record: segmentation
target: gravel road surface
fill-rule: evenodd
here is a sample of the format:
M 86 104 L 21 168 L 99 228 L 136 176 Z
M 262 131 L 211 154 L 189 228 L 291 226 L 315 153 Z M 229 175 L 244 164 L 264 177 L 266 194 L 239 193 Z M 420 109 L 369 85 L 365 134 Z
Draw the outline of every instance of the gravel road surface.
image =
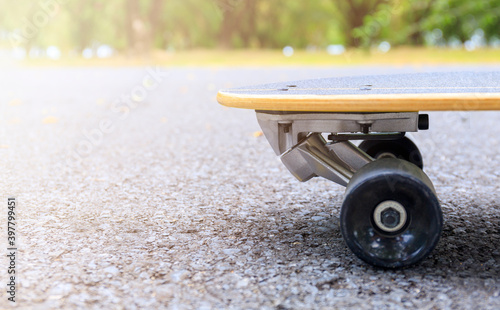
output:
M 498 309 L 500 305 L 500 112 L 449 112 L 431 113 L 431 129 L 414 135 L 424 156 L 425 170 L 434 183 L 441 201 L 445 222 L 443 236 L 433 254 L 419 265 L 396 271 L 381 270 L 365 264 L 348 251 L 339 230 L 339 211 L 343 197 L 343 187 L 318 178 L 305 183 L 297 182 L 279 161 L 259 130 L 253 111 L 223 108 L 215 102 L 217 89 L 280 81 L 349 75 L 462 70 L 500 70 L 499 66 L 459 67 L 425 67 L 262 68 L 243 69 L 181 68 L 134 68 L 2 69 L 0 76 L 0 223 L 2 227 L 0 237 L 0 309 L 9 309 L 12 303 L 7 301 L 7 196 L 14 195 L 18 200 L 16 279 L 16 306 L 21 309 L 75 308 L 88 309 L 324 309 L 340 308 L 377 309 L 421 308 L 426 309 Z

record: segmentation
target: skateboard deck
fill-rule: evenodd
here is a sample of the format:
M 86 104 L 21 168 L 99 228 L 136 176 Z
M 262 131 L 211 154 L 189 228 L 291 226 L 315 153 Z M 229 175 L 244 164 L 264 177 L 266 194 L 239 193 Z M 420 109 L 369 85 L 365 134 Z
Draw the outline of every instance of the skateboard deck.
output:
M 219 91 L 217 98 L 219 103 L 229 107 L 268 111 L 344 112 L 407 112 L 430 111 L 459 111 L 500 110 L 500 72 L 458 72 L 456 73 L 427 73 L 328 78 L 258 85 L 251 87 L 237 88 Z

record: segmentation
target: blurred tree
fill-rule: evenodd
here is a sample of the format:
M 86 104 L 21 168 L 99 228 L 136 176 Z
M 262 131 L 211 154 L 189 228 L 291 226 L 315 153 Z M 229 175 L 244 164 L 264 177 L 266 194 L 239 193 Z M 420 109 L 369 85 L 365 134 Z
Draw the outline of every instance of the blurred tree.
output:
M 346 42 L 348 46 L 357 47 L 361 45 L 362 41 L 360 37 L 355 35 L 354 34 L 355 29 L 362 27 L 366 17 L 376 12 L 379 5 L 384 3 L 388 3 L 389 0 L 333 0 L 334 5 L 338 9 L 339 17 L 343 22 L 342 27 L 346 36 Z
M 218 37 L 219 46 L 226 48 L 232 47 L 234 38 L 236 35 L 241 41 L 242 47 L 249 47 L 253 35 L 255 35 L 256 29 L 257 0 L 248 0 L 244 1 L 230 0 L 215 0 L 222 13 L 223 18 Z
M 356 47 L 370 47 L 383 40 L 396 44 L 421 45 L 428 42 L 443 44 L 451 40 L 463 42 L 473 39 L 479 43 L 483 40 L 500 40 L 500 0 L 483 0 L 479 1 L 459 0 L 314 0 L 307 1 L 265 0 L 103 0 L 69 1 L 47 0 L 43 2 L 0 0 L 0 46 L 16 46 L 40 48 L 56 45 L 63 49 L 80 52 L 87 48 L 95 48 L 102 44 L 107 44 L 122 52 L 142 54 L 154 49 L 212 48 L 217 46 L 227 48 L 281 48 L 286 45 L 313 50 L 317 47 L 340 43 Z
M 147 45 L 150 41 L 151 34 L 146 23 L 146 17 L 142 11 L 141 6 L 139 0 L 125 0 L 126 24 L 126 31 L 128 46 L 128 51 L 133 54 L 142 54 L 146 52 L 149 47 Z
M 163 30 L 164 24 L 162 23 L 163 11 L 164 13 L 165 0 L 152 0 L 149 11 L 149 16 L 150 26 L 151 32 L 149 40 L 149 47 L 154 46 L 154 42 L 156 37 L 160 36 Z
M 364 47 L 369 47 L 379 41 L 384 40 L 389 41 L 393 44 L 401 44 L 420 45 L 424 44 L 424 35 L 425 29 L 423 25 L 429 15 L 434 7 L 437 0 L 393 0 L 390 2 L 380 4 L 373 13 L 365 17 L 363 25 L 353 30 L 353 37 L 358 38 Z
M 387 30 L 396 13 L 400 10 L 399 7 L 395 7 L 385 3 L 381 3 L 376 9 L 376 11 L 371 14 L 366 16 L 362 25 L 352 30 L 352 37 L 358 40 L 359 42 L 358 46 L 366 48 L 370 48 L 370 47 L 379 41 L 384 38 L 384 34 Z M 388 41 L 393 41 L 392 36 Z
M 403 14 L 403 18 L 405 21 L 406 28 L 404 31 L 407 35 L 407 39 L 406 43 L 413 45 L 424 45 L 424 30 L 423 23 L 430 14 L 432 10 L 435 6 L 437 0 L 407 0 L 407 4 L 406 9 Z
M 470 39 L 478 29 L 485 39 L 489 40 L 496 37 L 500 39 L 500 0 L 485 0 L 477 1 L 455 0 L 438 0 L 434 6 L 432 11 L 427 17 L 423 28 L 430 32 L 435 29 L 440 29 L 443 39 L 448 40 L 453 39 L 457 39 L 464 42 Z
M 257 8 L 257 42 L 258 46 L 266 48 L 282 48 L 287 45 L 302 48 L 318 46 L 324 46 L 333 43 L 342 43 L 343 37 L 338 33 L 330 29 L 338 29 L 338 22 L 331 17 L 335 15 L 335 8 L 333 8 L 329 0 L 314 0 L 303 2 L 279 0 L 273 1 L 259 1 Z
M 156 38 L 162 35 L 164 24 L 162 20 L 165 13 L 164 9 L 166 2 L 165 0 L 126 0 L 125 7 L 127 13 L 126 16 L 126 25 L 128 48 L 129 52 L 137 54 L 146 54 L 151 48 L 155 47 Z
M 88 0 L 86 1 L 74 2 L 67 6 L 66 9 L 71 16 L 73 33 L 74 43 L 77 50 L 81 51 L 87 47 L 90 47 L 93 41 L 93 36 L 99 23 L 95 13 L 99 8 L 100 0 Z
M 170 0 L 165 2 L 165 7 L 162 13 L 161 20 L 161 29 L 157 31 L 158 35 L 156 39 L 156 48 L 166 48 L 164 47 L 177 48 L 214 47 L 217 43 L 218 33 L 222 19 L 221 15 L 219 10 L 212 0 Z
M 0 6 L 3 10 L 0 10 L 0 31 L 5 32 L 6 40 L 11 47 L 25 47 L 29 49 L 32 46 L 36 44 L 41 28 L 33 24 L 33 18 L 35 14 L 40 9 L 36 2 L 15 1 L 15 2 L 4 0 L 0 0 Z

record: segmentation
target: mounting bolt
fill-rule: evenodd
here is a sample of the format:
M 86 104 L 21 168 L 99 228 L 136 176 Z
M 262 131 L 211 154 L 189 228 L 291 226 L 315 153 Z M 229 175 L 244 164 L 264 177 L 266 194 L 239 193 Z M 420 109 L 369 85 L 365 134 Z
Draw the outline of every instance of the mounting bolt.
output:
M 360 124 L 361 130 L 362 133 L 364 134 L 368 134 L 370 130 L 371 124 Z

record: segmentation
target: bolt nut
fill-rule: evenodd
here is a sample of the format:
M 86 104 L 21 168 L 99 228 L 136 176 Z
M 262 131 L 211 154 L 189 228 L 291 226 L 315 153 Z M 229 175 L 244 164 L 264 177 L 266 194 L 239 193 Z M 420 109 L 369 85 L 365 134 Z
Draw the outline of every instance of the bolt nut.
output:
M 381 203 L 375 208 L 373 215 L 374 224 L 383 231 L 388 232 L 397 232 L 405 226 L 408 216 L 405 208 L 398 202 L 389 200 Z
M 401 216 L 399 212 L 396 210 L 392 208 L 388 208 L 381 213 L 381 221 L 386 227 L 393 228 L 399 225 Z

